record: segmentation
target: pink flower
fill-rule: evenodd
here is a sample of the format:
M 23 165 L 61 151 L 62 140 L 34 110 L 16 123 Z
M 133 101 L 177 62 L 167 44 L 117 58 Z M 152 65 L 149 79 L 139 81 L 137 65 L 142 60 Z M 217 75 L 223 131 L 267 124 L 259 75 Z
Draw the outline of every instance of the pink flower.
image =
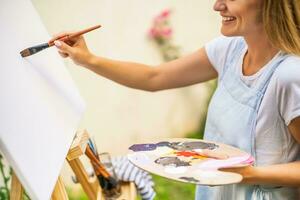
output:
M 170 9 L 167 9 L 163 11 L 162 12 L 160 15 L 161 18 L 165 18 L 169 17 L 170 13 L 171 13 Z
M 168 29 L 165 29 L 161 31 L 161 35 L 166 38 L 170 38 L 172 34 L 172 29 L 170 28 L 166 28 Z
M 149 36 L 152 38 L 156 38 L 159 34 L 157 30 L 155 28 L 151 28 L 149 32 Z
M 172 35 L 172 29 L 169 24 L 169 20 L 170 10 L 168 9 L 162 12 L 157 16 L 154 18 L 152 26 L 149 31 L 148 34 L 152 39 L 165 40 L 170 39 Z
M 170 11 L 169 9 L 162 11 L 159 15 L 154 18 L 154 23 L 158 23 L 162 22 L 169 19 L 167 18 L 169 17 L 171 12 Z
M 171 37 L 172 35 L 172 29 L 170 28 L 156 28 L 154 27 L 149 30 L 149 34 L 150 38 L 163 38 L 167 39 Z

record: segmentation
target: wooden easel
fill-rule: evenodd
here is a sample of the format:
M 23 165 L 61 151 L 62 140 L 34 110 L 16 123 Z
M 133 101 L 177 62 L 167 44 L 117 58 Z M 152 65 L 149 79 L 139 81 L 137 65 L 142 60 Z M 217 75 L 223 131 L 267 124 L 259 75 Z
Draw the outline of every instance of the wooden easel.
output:
M 90 179 L 80 159 L 81 156 L 85 154 L 85 151 L 89 137 L 89 136 L 86 130 L 83 131 L 77 132 L 76 136 L 74 139 L 66 158 L 69 164 L 77 178 L 78 181 L 81 185 L 84 191 L 90 200 L 104 200 L 102 193 L 101 188 L 98 181 L 95 177 Z M 134 182 L 122 182 L 121 185 L 121 189 L 122 195 L 117 200 L 135 200 L 137 195 L 136 194 L 136 188 Z M 22 200 L 24 190 L 16 175 L 13 173 L 11 185 L 10 200 Z M 51 200 L 68 200 L 68 198 L 64 183 L 63 183 L 61 175 L 60 175 L 55 186 L 54 190 L 52 194 Z

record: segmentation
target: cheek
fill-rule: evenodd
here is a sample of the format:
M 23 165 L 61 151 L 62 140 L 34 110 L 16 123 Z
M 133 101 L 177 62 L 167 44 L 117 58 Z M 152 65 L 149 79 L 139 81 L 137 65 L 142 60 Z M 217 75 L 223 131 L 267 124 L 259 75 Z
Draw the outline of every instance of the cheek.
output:
M 256 17 L 256 22 L 258 23 L 262 23 L 263 21 L 263 13 L 261 9 L 256 13 L 255 19 Z
M 252 14 L 253 17 L 256 23 L 261 23 L 263 18 L 263 4 L 261 0 L 255 0 L 255 2 L 249 6 L 249 10 L 251 10 Z
M 260 12 L 254 12 L 252 13 L 248 13 L 250 14 L 241 17 L 239 21 L 243 26 L 247 26 L 251 27 L 256 26 L 261 26 L 263 21 L 262 13 Z

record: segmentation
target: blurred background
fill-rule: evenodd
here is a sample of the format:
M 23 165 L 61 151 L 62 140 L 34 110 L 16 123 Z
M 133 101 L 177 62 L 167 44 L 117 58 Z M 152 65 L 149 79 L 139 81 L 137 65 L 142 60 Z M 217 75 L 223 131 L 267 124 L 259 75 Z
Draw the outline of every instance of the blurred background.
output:
M 149 37 L 149 32 L 156 16 L 166 10 L 170 11 L 169 19 L 169 25 L 172 31 L 168 41 L 179 47 L 178 55 L 182 56 L 190 53 L 202 47 L 206 42 L 219 35 L 219 25 L 221 20 L 218 14 L 213 9 L 214 1 L 208 0 L 150 0 L 53 0 L 49 1 L 37 0 L 32 0 L 33 4 L 37 10 L 50 35 L 65 31 L 78 30 L 101 23 L 102 28 L 85 35 L 86 42 L 93 53 L 101 56 L 119 60 L 139 62 L 155 66 L 165 61 L 159 46 L 154 40 Z M 201 138 L 209 99 L 214 87 L 214 82 L 203 83 L 188 87 L 152 93 L 128 88 L 110 81 L 74 64 L 66 58 L 64 61 L 87 105 L 87 109 L 79 128 L 86 129 L 95 140 L 100 152 L 109 152 L 112 156 L 125 155 L 129 146 L 141 142 L 173 137 L 192 137 Z M 157 199 L 194 199 L 194 185 L 181 184 L 155 176 Z M 78 186 L 73 184 L 70 178 L 71 172 L 66 164 L 63 171 L 72 199 L 86 199 Z
M 182 55 L 188 54 L 200 48 L 207 42 L 219 34 L 220 17 L 212 9 L 214 1 L 208 0 L 190 0 L 186 1 L 178 0 L 84 0 L 54 0 L 48 1 L 34 0 L 32 1 L 50 34 L 56 34 L 62 31 L 79 30 L 99 23 L 104 27 L 85 35 L 86 40 L 91 51 L 95 54 L 105 57 L 122 60 L 140 62 L 151 65 L 157 65 L 163 62 L 161 55 L 157 47 L 148 37 L 148 32 L 152 25 L 153 18 L 166 9 L 171 9 L 170 21 L 173 31 L 172 39 L 174 44 L 180 46 Z M 86 103 L 87 109 L 80 127 L 86 129 L 94 136 L 101 151 L 108 151 L 114 154 L 124 154 L 129 145 L 138 142 L 142 139 L 149 140 L 164 137 L 184 137 L 186 133 L 196 130 L 203 117 L 203 113 L 206 109 L 206 102 L 208 96 L 206 83 L 186 88 L 176 89 L 154 93 L 136 90 L 122 86 L 95 74 L 74 64 L 69 60 L 64 60 Z

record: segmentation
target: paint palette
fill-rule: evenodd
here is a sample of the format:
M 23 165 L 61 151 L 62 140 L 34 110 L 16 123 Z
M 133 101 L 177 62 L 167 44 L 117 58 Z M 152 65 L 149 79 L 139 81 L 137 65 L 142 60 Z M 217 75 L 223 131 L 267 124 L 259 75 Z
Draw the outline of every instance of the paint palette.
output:
M 151 143 L 141 144 L 136 144 L 129 147 L 130 151 L 128 158 L 133 164 L 142 169 L 154 174 L 171 179 L 179 181 L 201 185 L 221 185 L 237 183 L 242 180 L 242 175 L 235 173 L 218 171 L 219 168 L 234 167 L 243 167 L 251 164 L 255 161 L 252 156 L 238 149 L 228 145 L 196 139 L 172 138 L 173 139 L 168 139 Z

